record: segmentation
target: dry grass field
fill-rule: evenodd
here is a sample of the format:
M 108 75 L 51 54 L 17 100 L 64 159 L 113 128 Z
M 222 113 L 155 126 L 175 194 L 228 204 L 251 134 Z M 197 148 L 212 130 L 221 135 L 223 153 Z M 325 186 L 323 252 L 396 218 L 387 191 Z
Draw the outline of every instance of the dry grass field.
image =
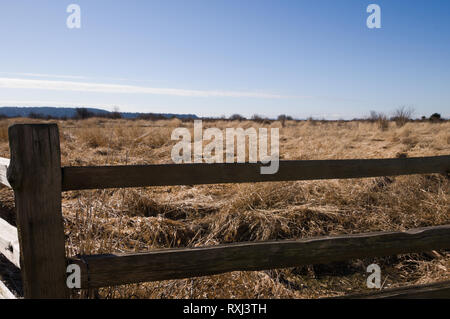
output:
M 63 210 L 65 226 L 67 255 L 115 252 L 145 251 L 158 248 L 177 247 L 192 247 L 234 242 L 302 238 L 313 236 L 357 233 L 388 230 L 403 230 L 417 227 L 450 224 L 450 197 L 449 178 L 438 175 L 413 175 L 407 176 L 359 179 L 195 186 L 155 187 L 63 192 Z M 395 287 L 450 279 L 450 250 L 343 262 L 258 272 L 237 272 L 191 279 L 156 282 L 104 288 L 98 291 L 100 298 L 314 298 L 369 291 L 366 287 L 366 266 L 375 262 L 381 266 L 383 287 Z M 280 158 L 286 160 L 414 157 L 450 154 L 450 123 L 409 122 L 401 127 L 390 121 L 387 127 L 365 121 L 336 122 L 314 121 L 287 121 L 283 127 L 280 122 L 264 124 L 247 121 L 239 122 L 218 121 L 202 123 L 204 127 L 280 127 Z M 146 121 L 116 120 L 92 118 L 85 120 L 58 121 L 61 142 L 62 166 L 171 163 L 171 148 L 176 143 L 169 138 L 174 128 L 184 126 L 192 129 L 194 123 L 177 120 Z M 14 122 L 30 122 L 29 118 L 0 120 L 0 156 L 8 158 L 7 126 Z M 5 212 L 14 206 L 12 192 L 3 187 L 0 191 L 0 205 Z

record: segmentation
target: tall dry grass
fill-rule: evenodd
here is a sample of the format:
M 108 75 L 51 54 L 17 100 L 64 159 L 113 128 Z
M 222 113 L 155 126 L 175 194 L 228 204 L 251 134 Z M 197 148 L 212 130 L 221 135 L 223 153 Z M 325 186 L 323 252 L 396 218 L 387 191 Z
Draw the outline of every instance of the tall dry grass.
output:
M 290 239 L 314 236 L 406 229 L 425 226 L 450 224 L 449 181 L 447 177 L 436 175 L 414 175 L 408 176 L 342 180 L 300 181 L 296 182 L 158 187 L 64 192 L 63 208 L 67 255 L 143 251 L 157 248 L 190 247 L 247 241 Z M 103 288 L 99 293 L 102 298 L 299 298 L 329 296 L 365 291 L 366 266 L 374 262 L 380 264 L 385 287 L 450 279 L 450 252 L 445 250 L 431 252 L 349 261 L 327 265 L 318 265 L 258 272 L 236 272 L 190 279 L 137 284 Z M 386 129 L 380 129 L 379 124 L 361 121 L 343 122 L 310 121 L 300 122 L 286 120 L 282 122 L 265 123 L 246 121 L 222 121 L 204 123 L 204 127 L 280 127 L 280 154 L 282 159 L 314 159 L 408 157 L 450 154 L 450 123 L 407 123 L 401 126 L 389 121 Z M 193 123 L 176 120 L 155 122 L 118 120 L 89 119 L 81 121 L 59 122 L 63 165 L 82 165 L 170 163 L 170 151 L 175 142 L 170 140 L 171 131 L 179 125 L 193 130 Z M 7 143 L 1 136 L 0 124 L 0 145 L 3 155 L 7 157 Z

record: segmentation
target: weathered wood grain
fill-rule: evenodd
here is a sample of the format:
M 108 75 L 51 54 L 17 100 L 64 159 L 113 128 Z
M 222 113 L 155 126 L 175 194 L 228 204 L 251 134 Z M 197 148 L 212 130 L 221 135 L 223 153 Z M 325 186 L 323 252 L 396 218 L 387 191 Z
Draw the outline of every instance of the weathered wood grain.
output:
M 9 166 L 10 162 L 10 160 L 9 159 L 0 157 L 0 183 L 7 187 L 11 188 L 11 184 L 10 186 L 8 179 L 7 181 L 7 167 Z
M 259 182 L 278 181 L 355 178 L 414 174 L 443 173 L 450 171 L 450 156 L 423 157 L 415 158 L 337 160 L 279 161 L 279 171 L 275 174 L 260 174 L 261 163 L 227 163 L 205 164 L 177 164 L 114 166 L 82 167 L 66 167 L 62 168 L 63 174 L 62 187 L 63 191 L 72 190 L 129 187 L 184 185 L 205 184 Z
M 199 248 L 160 250 L 137 254 L 127 254 L 93 255 L 70 259 L 69 262 L 78 264 L 82 270 L 82 287 L 99 287 L 141 282 L 184 278 L 216 274 L 239 270 L 243 271 L 268 269 L 334 262 L 356 258 L 373 257 L 425 251 L 432 249 L 450 248 L 450 225 L 440 226 L 415 229 L 403 232 L 383 232 L 292 240 L 284 241 L 260 242 L 250 242 Z
M 384 289 L 380 291 L 370 293 L 351 295 L 341 296 L 333 299 L 402 299 L 450 299 L 450 281 L 444 281 L 442 282 L 437 282 L 429 284 L 421 285 L 414 285 L 405 287 Z
M 68 297 L 68 290 L 66 284 L 65 248 L 61 204 L 61 181 L 60 148 L 58 128 L 56 124 L 16 124 L 9 127 L 9 138 L 11 154 L 11 160 L 7 173 L 8 179 L 14 190 L 18 232 L 21 252 L 21 269 L 25 298 L 63 298 Z
M 0 218 L 0 253 L 4 255 L 9 261 L 17 267 L 20 268 L 20 249 L 18 237 L 17 228 L 11 225 L 7 222 Z

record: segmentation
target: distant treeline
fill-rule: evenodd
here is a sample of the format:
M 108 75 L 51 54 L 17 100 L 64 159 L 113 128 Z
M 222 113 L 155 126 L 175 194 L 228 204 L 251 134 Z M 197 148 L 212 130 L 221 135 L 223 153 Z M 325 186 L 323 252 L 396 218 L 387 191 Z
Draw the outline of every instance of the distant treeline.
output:
M 433 113 L 430 117 L 422 116 L 421 118 L 413 119 L 412 116 L 412 111 L 406 110 L 403 107 L 394 112 L 393 116 L 389 117 L 381 113 L 371 111 L 369 116 L 362 118 L 354 118 L 350 120 L 339 119 L 337 120 L 331 120 L 309 117 L 305 119 L 296 119 L 291 116 L 283 114 L 278 116 L 277 118 L 270 118 L 261 116 L 256 114 L 248 118 L 239 114 L 234 114 L 228 117 L 223 116 L 218 118 L 210 117 L 202 118 L 203 120 L 210 121 L 226 120 L 233 121 L 244 121 L 248 120 L 261 123 L 270 123 L 277 121 L 284 123 L 286 121 L 301 121 L 324 122 L 341 122 L 360 121 L 373 122 L 379 120 L 380 117 L 385 119 L 387 121 L 393 121 L 400 125 L 402 125 L 408 122 L 422 122 L 426 121 L 437 122 L 447 121 L 448 119 L 443 119 L 439 113 Z
M 115 119 L 146 120 L 153 121 L 177 118 L 185 122 L 200 119 L 199 117 L 193 114 L 174 114 L 152 113 L 134 113 L 114 111 L 109 111 L 98 109 L 79 107 L 81 108 L 32 107 L 28 108 L 10 107 L 0 107 L 0 118 L 4 118 L 25 117 L 34 119 L 55 120 L 81 120 L 96 117 L 96 118 Z M 284 127 L 286 121 L 334 122 L 365 121 L 380 123 L 385 126 L 388 121 L 394 121 L 399 127 L 408 122 L 420 122 L 429 121 L 435 123 L 446 121 L 439 113 L 434 113 L 429 117 L 424 116 L 414 119 L 412 118 L 413 110 L 401 107 L 393 113 L 393 116 L 389 117 L 383 113 L 372 111 L 366 118 L 355 118 L 351 120 L 329 120 L 311 117 L 304 119 L 297 119 L 283 113 L 275 118 L 270 118 L 255 114 L 248 118 L 239 114 L 233 114 L 228 117 L 224 116 L 218 117 L 201 117 L 203 121 L 213 122 L 218 121 L 252 121 L 265 124 L 269 124 L 275 121 L 280 121 Z
M 77 108 L 76 113 L 72 116 L 63 115 L 61 116 L 31 112 L 25 116 L 18 115 L 8 116 L 0 112 L 0 118 L 6 118 L 25 117 L 33 119 L 56 120 L 79 120 L 91 118 L 96 118 L 119 119 L 125 118 L 134 119 L 158 120 L 174 118 L 177 115 L 169 116 L 165 116 L 161 114 L 145 113 L 139 114 L 135 117 L 124 117 L 120 112 L 116 112 L 100 113 L 92 112 L 85 108 Z
M 0 107 L 0 118 L 12 118 L 23 117 L 36 119 L 55 120 L 84 119 L 93 118 L 91 117 L 114 119 L 138 119 L 155 120 L 176 118 L 183 119 L 197 119 L 198 117 L 193 114 L 181 114 L 159 113 L 137 113 L 113 111 L 112 112 L 100 109 L 80 107 L 76 108 L 40 107 Z

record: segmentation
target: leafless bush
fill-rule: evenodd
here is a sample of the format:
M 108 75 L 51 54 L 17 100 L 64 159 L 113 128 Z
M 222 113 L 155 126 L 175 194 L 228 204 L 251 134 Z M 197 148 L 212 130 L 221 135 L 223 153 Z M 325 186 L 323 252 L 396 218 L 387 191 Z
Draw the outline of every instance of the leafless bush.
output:
M 283 128 L 284 126 L 285 128 L 285 122 L 288 120 L 292 120 L 294 119 L 290 116 L 288 116 L 284 114 L 277 116 L 277 120 L 281 122 Z
M 242 121 L 247 119 L 243 116 L 239 114 L 234 114 L 230 116 L 229 119 L 230 120 L 234 121 L 235 120 Z
M 317 120 L 310 116 L 310 117 L 307 118 L 307 123 L 312 126 L 318 125 L 317 124 Z
M 255 122 L 260 123 L 264 122 L 264 117 L 261 116 L 257 114 L 254 114 L 251 118 L 251 120 Z
M 414 112 L 414 109 L 403 106 L 401 106 L 396 111 L 395 109 L 394 114 L 391 120 L 395 121 L 396 125 L 400 127 L 404 126 L 408 121 L 410 121 L 412 116 Z
M 380 130 L 381 129 L 383 131 L 387 130 L 389 126 L 389 121 L 387 117 L 384 113 L 372 111 L 370 113 L 369 120 L 370 122 L 375 123 L 376 123 Z
M 271 121 L 266 117 L 261 116 L 257 114 L 254 114 L 251 118 L 251 120 L 257 123 L 268 124 L 270 124 Z

